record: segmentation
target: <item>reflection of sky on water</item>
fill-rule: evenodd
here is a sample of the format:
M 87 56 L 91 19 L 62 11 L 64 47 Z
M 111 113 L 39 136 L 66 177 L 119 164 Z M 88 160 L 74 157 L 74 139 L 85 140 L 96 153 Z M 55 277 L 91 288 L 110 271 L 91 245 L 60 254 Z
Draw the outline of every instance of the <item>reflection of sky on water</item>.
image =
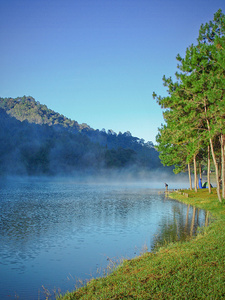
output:
M 0 249 L 0 276 L 1 280 L 0 287 L 0 295 L 2 300 L 7 295 L 17 293 L 21 299 L 32 299 L 37 298 L 42 285 L 51 290 L 59 287 L 64 291 L 73 289 L 76 282 L 70 278 L 88 278 L 96 275 L 96 270 L 107 267 L 108 258 L 112 259 L 133 257 L 141 252 L 145 243 L 149 250 L 154 246 L 156 235 L 163 238 L 167 231 L 166 225 L 184 228 L 186 219 L 187 206 L 172 200 L 166 199 L 155 190 L 150 189 L 145 186 L 94 184 L 77 184 L 71 181 L 61 180 L 31 179 L 15 180 L 1 182 L 0 203 L 0 236 L 1 240 Z M 204 212 L 199 212 L 199 224 L 204 225 Z M 190 207 L 189 221 L 192 219 Z

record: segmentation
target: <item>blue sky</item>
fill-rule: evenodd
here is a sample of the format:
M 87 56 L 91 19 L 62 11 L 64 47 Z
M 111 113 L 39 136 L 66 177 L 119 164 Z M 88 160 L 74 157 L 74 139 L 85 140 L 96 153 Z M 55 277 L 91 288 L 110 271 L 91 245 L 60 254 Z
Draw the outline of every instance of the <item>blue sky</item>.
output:
M 33 0 L 0 0 L 0 97 L 32 96 L 42 104 L 46 104 L 51 109 L 81 123 L 86 123 L 95 129 L 113 129 L 116 133 L 130 131 L 132 135 L 155 143 L 155 138 L 158 129 L 163 121 L 161 109 L 152 97 L 153 91 L 162 96 L 166 96 L 166 91 L 162 83 L 162 78 L 164 74 L 168 77 L 174 75 L 177 64 L 176 57 L 178 53 L 184 56 L 186 48 L 191 44 L 196 42 L 200 25 L 213 19 L 214 14 L 220 7 L 225 14 L 225 0 L 192 0 L 186 1 L 176 0 Z

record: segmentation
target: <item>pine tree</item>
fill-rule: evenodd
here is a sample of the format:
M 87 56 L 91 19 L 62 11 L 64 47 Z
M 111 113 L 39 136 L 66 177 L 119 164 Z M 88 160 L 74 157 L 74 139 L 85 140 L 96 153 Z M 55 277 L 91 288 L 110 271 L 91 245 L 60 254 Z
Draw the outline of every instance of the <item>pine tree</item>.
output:
M 201 26 L 199 33 L 198 42 L 196 46 L 192 45 L 187 48 L 185 57 L 177 56 L 179 72 L 176 73 L 177 82 L 173 82 L 171 78 L 163 78 L 164 85 L 168 87 L 168 97 L 161 97 L 153 94 L 163 109 L 167 109 L 164 113 L 164 118 L 167 124 L 165 128 L 169 128 L 174 131 L 170 147 L 164 149 L 163 157 L 165 162 L 166 151 L 169 149 L 170 157 L 174 159 L 175 155 L 173 152 L 177 151 L 178 144 L 187 156 L 186 160 L 188 164 L 193 156 L 195 180 L 195 189 L 197 192 L 197 172 L 196 157 L 201 149 L 210 146 L 216 172 L 217 192 L 219 201 L 222 201 L 220 192 L 219 171 L 219 167 L 215 151 L 214 141 L 220 139 L 221 149 L 223 198 L 225 195 L 225 160 L 224 153 L 225 147 L 224 143 L 225 129 L 224 123 L 225 113 L 225 34 L 225 17 L 220 10 L 214 15 L 214 20 Z M 161 130 L 158 142 L 162 144 L 158 149 L 165 143 L 165 133 Z M 204 142 L 208 139 L 208 143 Z

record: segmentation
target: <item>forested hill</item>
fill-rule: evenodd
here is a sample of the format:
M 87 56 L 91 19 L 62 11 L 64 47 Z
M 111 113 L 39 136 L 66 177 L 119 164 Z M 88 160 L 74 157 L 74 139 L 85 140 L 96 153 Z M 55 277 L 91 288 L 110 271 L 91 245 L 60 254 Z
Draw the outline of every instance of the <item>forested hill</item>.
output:
M 0 98 L 0 108 L 4 109 L 9 115 L 14 117 L 21 121 L 27 120 L 29 123 L 33 123 L 41 125 L 46 124 L 50 126 L 61 126 L 65 128 L 69 129 L 75 132 L 80 131 L 86 128 L 90 130 L 91 128 L 86 124 L 78 124 L 78 122 L 71 120 L 60 114 L 53 111 L 46 106 L 41 104 L 32 97 L 22 96 L 24 97 L 10 98 Z
M 111 130 L 95 130 L 86 124 L 78 124 L 78 122 L 71 120 L 60 114 L 48 109 L 46 105 L 42 105 L 33 98 L 24 96 L 20 98 L 0 98 L 0 174 L 15 174 L 42 175 L 68 174 L 78 171 L 116 170 L 128 168 L 133 171 L 142 170 L 153 170 L 163 168 L 152 142 L 145 143 L 144 140 L 132 136 L 129 132 L 116 134 Z

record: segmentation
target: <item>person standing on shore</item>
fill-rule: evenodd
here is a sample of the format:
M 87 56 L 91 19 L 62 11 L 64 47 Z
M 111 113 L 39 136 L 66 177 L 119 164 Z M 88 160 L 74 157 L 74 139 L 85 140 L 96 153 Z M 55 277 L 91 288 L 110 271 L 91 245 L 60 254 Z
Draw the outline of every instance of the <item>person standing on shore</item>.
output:
M 168 190 L 168 185 L 169 184 L 165 183 L 166 193 Z

